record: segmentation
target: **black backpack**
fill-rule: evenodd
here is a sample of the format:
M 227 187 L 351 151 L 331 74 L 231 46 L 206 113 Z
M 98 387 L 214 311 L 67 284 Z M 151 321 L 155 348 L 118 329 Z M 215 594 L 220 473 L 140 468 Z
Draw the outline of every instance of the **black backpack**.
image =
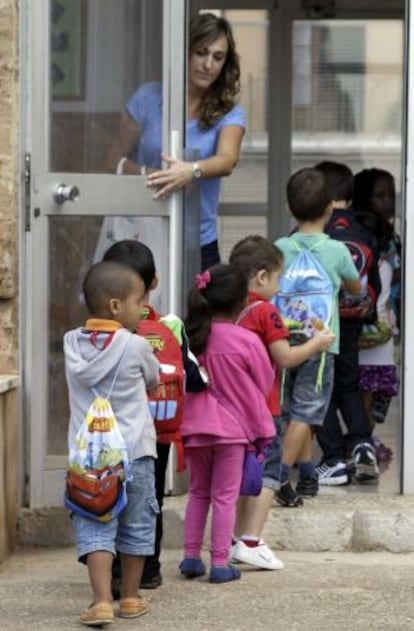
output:
M 339 310 L 341 318 L 356 318 L 365 321 L 376 321 L 376 302 L 381 289 L 381 283 L 378 268 L 378 254 L 375 249 L 373 237 L 357 220 L 353 215 L 353 211 L 348 209 L 342 212 L 334 210 L 333 216 L 326 227 L 325 231 L 331 238 L 342 242 L 347 246 L 356 267 L 359 273 L 361 282 L 365 290 L 364 298 L 352 296 L 342 289 L 339 296 Z

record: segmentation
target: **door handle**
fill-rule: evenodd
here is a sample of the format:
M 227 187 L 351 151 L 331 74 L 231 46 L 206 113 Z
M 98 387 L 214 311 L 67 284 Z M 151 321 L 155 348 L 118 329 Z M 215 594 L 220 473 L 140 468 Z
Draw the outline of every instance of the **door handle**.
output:
M 54 190 L 53 195 L 54 200 L 58 204 L 62 204 L 66 201 L 70 201 L 75 202 L 79 199 L 80 192 L 77 186 L 73 185 L 66 185 L 62 183 L 57 185 Z

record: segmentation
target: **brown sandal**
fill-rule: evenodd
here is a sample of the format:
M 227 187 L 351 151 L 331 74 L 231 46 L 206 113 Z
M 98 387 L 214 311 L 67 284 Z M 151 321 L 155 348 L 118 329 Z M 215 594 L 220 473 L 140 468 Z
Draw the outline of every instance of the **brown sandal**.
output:
M 113 608 L 111 603 L 101 602 L 96 604 L 92 604 L 84 611 L 82 613 L 80 617 L 80 622 L 87 626 L 102 626 L 113 622 L 114 616 Z
M 130 597 L 128 598 L 122 598 L 120 601 L 120 617 L 125 618 L 135 618 L 145 614 L 150 610 L 150 608 L 146 600 L 140 597 Z

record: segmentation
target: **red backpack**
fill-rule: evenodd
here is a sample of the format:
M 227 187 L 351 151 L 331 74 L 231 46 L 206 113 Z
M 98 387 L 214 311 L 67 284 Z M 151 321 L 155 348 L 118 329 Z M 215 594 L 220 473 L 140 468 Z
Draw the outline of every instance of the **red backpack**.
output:
M 150 411 L 153 418 L 157 435 L 157 441 L 161 443 L 174 443 L 177 451 L 177 471 L 185 470 L 184 459 L 184 453 L 180 429 L 182 419 L 184 395 L 184 371 L 181 347 L 177 338 L 172 329 L 176 327 L 183 327 L 181 322 L 178 318 L 160 317 L 148 304 L 144 311 L 144 315 L 139 325 L 138 333 L 143 336 L 152 347 L 161 367 L 160 374 L 160 382 L 157 387 L 147 392 Z

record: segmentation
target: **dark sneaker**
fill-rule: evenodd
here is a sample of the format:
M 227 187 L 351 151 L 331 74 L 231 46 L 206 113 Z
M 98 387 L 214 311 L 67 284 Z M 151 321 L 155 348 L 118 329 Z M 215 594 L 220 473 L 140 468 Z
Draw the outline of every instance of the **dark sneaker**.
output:
M 161 574 L 155 574 L 157 575 L 150 576 L 148 577 L 144 576 L 141 578 L 140 585 L 140 589 L 155 589 L 162 585 L 162 578 Z
M 354 475 L 355 481 L 361 484 L 374 484 L 378 483 L 379 477 L 379 470 L 376 456 L 374 448 L 370 443 L 359 443 L 353 449 L 352 453 L 355 469 Z
M 289 481 L 281 485 L 279 491 L 277 491 L 276 496 L 277 501 L 281 506 L 286 507 L 298 507 L 303 505 L 303 500 L 296 492 L 292 487 Z
M 307 476 L 299 480 L 296 487 L 296 491 L 300 497 L 315 497 L 318 493 L 318 478 L 316 477 Z

